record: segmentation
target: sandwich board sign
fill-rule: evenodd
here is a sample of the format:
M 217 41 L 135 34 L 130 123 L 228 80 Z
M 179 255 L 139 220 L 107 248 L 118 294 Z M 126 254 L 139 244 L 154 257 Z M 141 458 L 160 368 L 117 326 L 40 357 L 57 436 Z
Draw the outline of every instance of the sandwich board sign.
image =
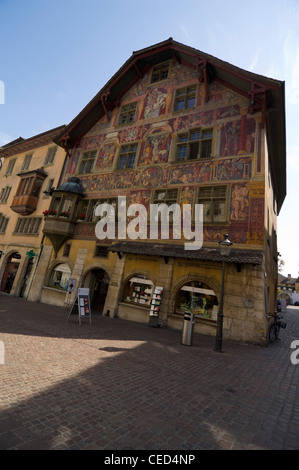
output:
M 89 294 L 89 288 L 79 288 L 78 290 L 78 294 L 72 307 L 68 318 L 72 315 L 76 313 L 76 309 L 78 314 L 79 319 L 79 323 L 81 326 L 81 322 L 82 318 L 89 318 L 89 322 L 91 325 L 91 312 Z

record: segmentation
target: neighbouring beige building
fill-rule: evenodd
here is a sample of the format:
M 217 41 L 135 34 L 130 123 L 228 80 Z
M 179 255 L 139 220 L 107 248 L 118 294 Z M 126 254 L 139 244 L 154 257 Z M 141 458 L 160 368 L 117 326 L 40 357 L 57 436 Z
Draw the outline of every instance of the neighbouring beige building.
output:
M 44 223 L 44 213 L 49 207 L 51 192 L 58 184 L 65 161 L 65 151 L 53 142 L 53 138 L 65 128 L 61 126 L 30 138 L 19 138 L 5 145 L 0 148 L 0 157 L 3 163 L 0 174 L 0 290 L 9 294 L 26 298 L 30 300 L 39 300 L 41 287 L 43 280 L 39 283 L 37 277 L 33 280 L 38 264 L 42 265 L 43 255 L 43 245 L 44 235 L 42 230 Z

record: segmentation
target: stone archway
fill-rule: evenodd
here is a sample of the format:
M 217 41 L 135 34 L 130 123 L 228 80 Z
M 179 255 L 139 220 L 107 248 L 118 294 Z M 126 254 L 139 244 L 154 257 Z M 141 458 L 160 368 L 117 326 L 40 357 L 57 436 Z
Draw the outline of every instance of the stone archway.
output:
M 5 267 L 1 283 L 0 290 L 9 294 L 11 292 L 17 272 L 19 268 L 21 257 L 21 255 L 16 251 L 10 254 L 7 258 Z

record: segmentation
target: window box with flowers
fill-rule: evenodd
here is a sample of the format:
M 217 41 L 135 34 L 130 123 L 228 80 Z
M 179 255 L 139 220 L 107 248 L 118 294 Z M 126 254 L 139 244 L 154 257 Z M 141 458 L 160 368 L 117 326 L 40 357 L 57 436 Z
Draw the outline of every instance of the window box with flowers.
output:
M 43 211 L 43 215 L 46 217 L 51 216 L 55 216 L 57 215 L 57 211 L 52 209 L 47 210 Z
M 82 213 L 77 216 L 77 220 L 82 221 L 84 221 L 86 216 L 84 213 Z
M 64 211 L 60 213 L 59 216 L 61 217 L 68 218 L 70 214 L 70 212 L 66 211 Z

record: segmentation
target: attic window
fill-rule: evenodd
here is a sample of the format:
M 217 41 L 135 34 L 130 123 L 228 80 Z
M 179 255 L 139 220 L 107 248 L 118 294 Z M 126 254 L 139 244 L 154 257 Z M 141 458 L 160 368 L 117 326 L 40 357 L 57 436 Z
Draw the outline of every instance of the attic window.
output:
M 175 102 L 174 107 L 174 111 L 179 111 L 181 110 L 193 108 L 195 106 L 196 92 L 196 85 L 193 85 L 188 87 L 182 88 L 176 91 Z
M 127 124 L 132 122 L 135 120 L 135 116 L 137 104 L 138 103 L 134 102 L 123 106 L 121 107 L 119 119 L 119 125 L 123 124 Z
M 152 75 L 151 79 L 151 83 L 155 83 L 160 81 L 165 80 L 168 78 L 169 67 L 170 63 L 168 62 L 163 62 L 165 63 L 158 64 L 153 67 Z

